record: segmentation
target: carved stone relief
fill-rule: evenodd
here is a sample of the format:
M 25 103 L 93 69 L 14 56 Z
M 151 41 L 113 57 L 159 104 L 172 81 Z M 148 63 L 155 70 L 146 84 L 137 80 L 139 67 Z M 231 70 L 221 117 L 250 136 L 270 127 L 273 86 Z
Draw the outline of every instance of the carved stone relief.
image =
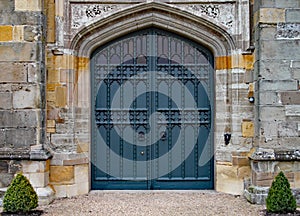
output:
M 234 34 L 236 26 L 235 25 L 235 13 L 236 15 L 235 3 L 227 3 L 193 4 L 172 4 L 173 7 L 177 7 L 181 9 L 189 12 L 197 16 L 202 17 L 224 28 L 230 33 Z M 124 8 L 132 6 L 132 4 L 80 4 L 72 3 L 71 6 L 71 17 L 72 15 L 71 24 L 71 28 L 73 32 L 83 26 L 86 26 L 103 18 Z
M 298 23 L 278 23 L 277 27 L 277 31 L 276 38 L 279 39 L 300 39 L 300 24 Z
M 235 33 L 234 29 L 235 27 L 235 6 L 236 5 L 228 3 L 230 4 L 203 4 L 181 5 L 180 7 L 188 11 L 193 14 L 204 18 L 207 19 L 212 22 L 219 25 L 220 24 L 224 27 L 231 33 Z
M 129 5 L 105 4 L 72 4 L 71 7 L 71 17 L 72 15 L 71 28 L 72 30 L 78 29 L 83 26 L 86 26 L 101 19 L 102 18 L 123 8 Z

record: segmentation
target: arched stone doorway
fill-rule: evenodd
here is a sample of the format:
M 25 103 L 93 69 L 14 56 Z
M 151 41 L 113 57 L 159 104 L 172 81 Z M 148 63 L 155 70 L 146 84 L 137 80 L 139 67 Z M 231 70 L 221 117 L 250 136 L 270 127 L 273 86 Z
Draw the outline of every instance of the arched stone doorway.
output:
M 89 66 L 91 58 L 98 48 L 101 49 L 113 42 L 127 37 L 134 32 L 138 32 L 153 28 L 165 31 L 169 34 L 182 39 L 182 41 L 188 41 L 202 48 L 210 53 L 212 65 L 217 64 L 212 78 L 215 85 L 208 92 L 215 92 L 219 97 L 210 97 L 216 106 L 211 108 L 211 120 L 214 137 L 211 141 L 216 146 L 212 146 L 211 150 L 219 148 L 221 141 L 223 144 L 223 134 L 226 127 L 229 131 L 231 127 L 230 118 L 225 118 L 219 119 L 218 123 L 214 122 L 215 115 L 222 114 L 230 116 L 230 108 L 231 98 L 230 88 L 227 88 L 227 83 L 231 78 L 228 69 L 231 62 L 230 56 L 235 48 L 234 40 L 224 29 L 206 20 L 168 6 L 169 5 L 152 2 L 138 5 L 127 10 L 124 10 L 116 15 L 109 16 L 86 27 L 83 27 L 70 41 L 69 47 L 73 54 L 77 56 L 77 60 L 75 63 L 76 73 L 75 78 L 76 106 L 81 107 L 78 131 L 76 121 L 75 124 L 75 132 L 79 142 L 89 140 L 90 147 L 88 151 L 89 157 L 93 162 L 94 153 L 92 144 L 94 136 L 91 135 L 94 122 L 93 105 L 95 101 L 90 94 L 90 89 L 93 85 L 91 82 L 91 74 L 93 69 Z M 82 118 L 88 118 L 89 123 L 92 127 L 88 128 L 89 134 L 80 132 L 80 123 Z M 214 170 L 215 161 L 209 171 L 214 173 L 210 176 L 214 179 L 211 185 L 214 185 L 217 178 Z M 146 172 L 150 173 L 153 168 L 147 168 Z M 148 181 L 146 188 L 152 188 Z M 93 173 L 89 173 L 90 180 Z M 150 105 L 155 107 L 155 103 Z M 93 96 L 97 97 L 96 92 Z M 214 186 L 209 186 L 208 189 Z M 89 185 L 92 185 L 90 181 Z

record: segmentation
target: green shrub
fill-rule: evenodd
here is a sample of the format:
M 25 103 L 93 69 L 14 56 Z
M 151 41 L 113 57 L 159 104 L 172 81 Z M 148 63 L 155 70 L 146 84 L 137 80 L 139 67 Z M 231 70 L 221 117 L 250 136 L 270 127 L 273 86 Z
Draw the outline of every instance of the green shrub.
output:
M 275 178 L 275 180 L 273 181 L 268 194 L 266 201 L 267 212 L 278 213 L 292 213 L 296 211 L 296 200 L 292 193 L 288 180 L 285 176 L 283 172 L 281 171 Z
M 5 212 L 27 212 L 37 207 L 38 205 L 38 197 L 32 186 L 27 178 L 21 174 L 17 174 L 11 183 L 4 196 L 3 203 L 3 208 Z

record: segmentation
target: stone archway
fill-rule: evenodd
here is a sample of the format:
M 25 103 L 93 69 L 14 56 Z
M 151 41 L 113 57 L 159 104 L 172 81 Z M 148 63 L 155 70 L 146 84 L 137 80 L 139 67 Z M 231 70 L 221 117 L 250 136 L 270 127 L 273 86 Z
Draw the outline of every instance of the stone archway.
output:
M 77 112 L 74 127 L 74 131 L 75 143 L 81 144 L 80 139 L 89 140 L 91 143 L 90 130 L 91 119 L 90 114 L 91 107 L 90 86 L 90 57 L 94 50 L 110 41 L 136 31 L 146 29 L 152 27 L 162 29 L 188 39 L 204 46 L 208 48 L 213 55 L 218 70 L 224 69 L 221 75 L 215 74 L 215 80 L 216 86 L 226 87 L 225 100 L 221 99 L 215 108 L 215 113 L 224 112 L 224 103 L 230 103 L 230 90 L 226 86 L 227 80 L 231 79 L 229 73 L 226 72 L 231 59 L 226 57 L 231 55 L 232 50 L 236 50 L 234 41 L 229 33 L 221 27 L 206 20 L 185 11 L 182 11 L 164 4 L 150 2 L 148 3 L 142 3 L 106 17 L 83 28 L 71 39 L 68 48 L 69 52 L 74 56 L 72 62 L 75 73 L 73 77 L 73 90 L 74 95 L 73 102 Z M 216 125 L 215 131 L 220 131 L 217 137 L 223 137 L 223 126 Z M 87 158 L 90 158 L 91 153 L 85 145 Z M 82 122 L 85 122 L 86 128 L 82 130 Z M 88 179 L 87 175 L 84 179 Z

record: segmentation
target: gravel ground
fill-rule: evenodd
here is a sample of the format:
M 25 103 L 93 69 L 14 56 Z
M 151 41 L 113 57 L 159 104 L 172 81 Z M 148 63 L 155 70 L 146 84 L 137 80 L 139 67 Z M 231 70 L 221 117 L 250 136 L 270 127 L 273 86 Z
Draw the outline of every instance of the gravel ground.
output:
M 120 215 L 124 216 L 128 215 L 133 216 L 137 215 L 141 216 L 145 215 L 149 216 L 153 215 L 157 216 L 164 215 L 172 216 L 170 215 L 206 215 L 222 215 L 230 216 L 235 215 L 244 216 L 251 216 L 262 215 L 262 211 L 266 207 L 258 205 L 252 205 L 246 201 L 243 197 L 214 192 L 216 191 L 94 191 L 89 194 L 70 198 L 58 199 L 48 206 L 39 207 L 38 209 L 43 210 L 44 212 L 43 216 L 80 216 L 93 215 L 116 216 Z

